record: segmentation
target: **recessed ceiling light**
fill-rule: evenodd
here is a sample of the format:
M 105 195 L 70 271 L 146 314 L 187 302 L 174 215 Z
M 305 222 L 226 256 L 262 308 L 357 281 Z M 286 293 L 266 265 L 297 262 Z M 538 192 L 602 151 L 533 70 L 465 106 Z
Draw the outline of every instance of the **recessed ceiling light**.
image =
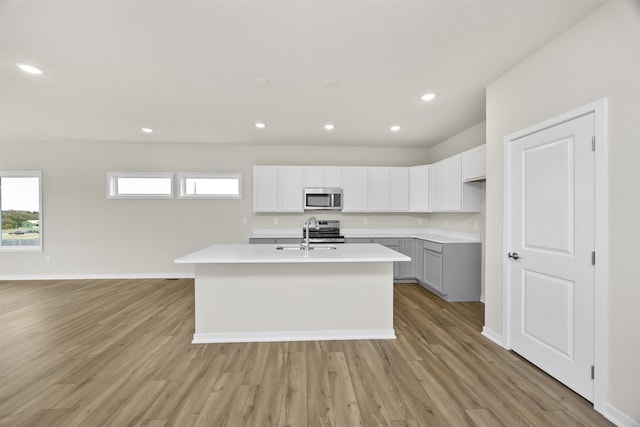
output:
M 257 86 L 261 87 L 265 87 L 269 85 L 269 80 L 268 80 L 264 78 L 257 78 L 254 80 L 254 84 Z
M 30 74 L 39 75 L 43 74 L 42 70 L 34 66 L 28 64 L 20 63 L 16 63 L 15 65 L 20 69 L 25 72 Z
M 324 81 L 324 85 L 327 87 L 333 87 L 337 86 L 338 82 L 337 81 L 332 79 L 329 79 Z
M 394 132 L 398 132 L 401 128 L 401 127 L 397 125 L 392 125 L 394 126 L 390 126 L 390 130 Z
M 149 128 L 141 128 L 141 131 L 148 134 L 153 132 L 153 129 Z
M 433 100 L 438 96 L 434 93 L 427 93 L 423 95 L 422 95 L 420 99 L 424 101 L 431 101 Z
M 255 125 L 256 128 L 262 129 L 266 127 L 266 124 L 261 122 L 256 122 Z
M 328 130 L 332 130 L 336 127 L 333 124 L 329 123 L 328 123 L 324 125 L 324 129 Z

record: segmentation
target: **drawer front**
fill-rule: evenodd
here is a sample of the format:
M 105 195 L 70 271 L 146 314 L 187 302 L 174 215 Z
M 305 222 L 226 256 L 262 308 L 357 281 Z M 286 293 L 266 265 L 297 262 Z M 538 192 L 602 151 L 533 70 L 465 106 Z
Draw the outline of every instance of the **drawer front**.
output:
M 399 247 L 400 243 L 400 239 L 398 238 L 374 238 L 372 243 L 377 243 L 382 245 L 385 246 L 392 246 Z
M 439 253 L 442 253 L 442 244 L 433 242 L 431 241 L 427 240 L 423 241 L 425 251 L 426 250 L 428 250 Z
M 275 239 L 275 243 L 278 244 L 301 244 L 303 239 L 299 238 L 277 238 L 279 239 Z
M 250 238 L 249 241 L 250 244 L 275 244 L 275 239 L 271 238 Z

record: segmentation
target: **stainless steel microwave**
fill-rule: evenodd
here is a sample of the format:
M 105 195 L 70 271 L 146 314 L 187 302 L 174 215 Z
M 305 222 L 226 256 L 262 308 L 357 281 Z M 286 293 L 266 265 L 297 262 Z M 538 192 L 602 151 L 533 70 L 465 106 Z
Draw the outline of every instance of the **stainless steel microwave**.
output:
M 342 210 L 342 188 L 316 188 L 304 188 L 304 210 Z

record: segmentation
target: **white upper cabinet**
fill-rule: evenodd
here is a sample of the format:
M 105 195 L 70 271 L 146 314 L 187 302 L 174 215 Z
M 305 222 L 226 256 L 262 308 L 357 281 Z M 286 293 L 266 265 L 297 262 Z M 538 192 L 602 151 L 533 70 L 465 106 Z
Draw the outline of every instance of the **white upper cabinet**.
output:
M 342 169 L 343 189 L 343 212 L 366 212 L 368 209 L 368 174 L 367 167 L 346 167 Z
M 303 212 L 303 168 L 299 167 L 280 167 L 278 171 L 278 211 L 283 212 Z
M 409 210 L 409 171 L 407 167 L 388 167 L 389 193 L 389 211 L 396 211 L 405 212 Z
M 253 208 L 254 212 L 303 212 L 303 176 L 301 167 L 289 166 L 280 167 L 278 166 L 253 166 Z
M 486 145 L 484 144 L 475 148 L 462 153 L 462 179 L 464 182 L 479 181 L 484 180 L 486 176 Z
M 370 167 L 368 170 L 368 186 L 369 200 L 368 207 L 370 211 L 389 211 L 389 187 L 388 168 L 384 167 Z
M 254 212 L 276 212 L 278 209 L 278 166 L 253 166 L 253 208 Z
M 429 199 L 429 174 L 430 166 L 428 165 L 408 167 L 409 183 L 409 212 L 430 212 Z
M 304 167 L 303 174 L 304 172 L 304 187 L 324 187 L 324 175 L 322 167 Z
M 404 167 L 371 167 L 368 169 L 369 187 L 369 211 L 385 212 L 402 211 L 408 211 L 409 207 L 409 187 L 408 168 Z
M 430 193 L 431 197 L 431 208 L 433 212 L 461 211 L 461 203 L 460 199 L 461 191 L 460 156 L 456 155 L 437 162 L 431 165 Z
M 482 188 L 476 183 L 463 183 L 461 167 L 463 157 L 459 154 L 438 162 L 431 165 L 430 184 L 430 206 L 432 212 L 479 212 L 481 209 Z
M 309 167 L 304 167 L 303 171 L 304 175 L 304 187 L 329 187 L 342 188 L 342 168 L 338 167 L 311 166 Z

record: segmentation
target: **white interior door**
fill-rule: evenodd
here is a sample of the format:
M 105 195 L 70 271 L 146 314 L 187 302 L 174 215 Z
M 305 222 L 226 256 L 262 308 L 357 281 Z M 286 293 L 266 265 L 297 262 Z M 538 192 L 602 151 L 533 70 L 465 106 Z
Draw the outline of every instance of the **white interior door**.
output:
M 595 159 L 591 144 L 594 133 L 594 114 L 588 114 L 511 141 L 507 146 L 507 198 L 507 277 L 509 289 L 509 342 L 512 349 L 587 399 L 593 401 L 592 369 L 594 358 L 594 270 L 592 263 L 595 232 L 594 219 L 595 175 L 594 171 Z

